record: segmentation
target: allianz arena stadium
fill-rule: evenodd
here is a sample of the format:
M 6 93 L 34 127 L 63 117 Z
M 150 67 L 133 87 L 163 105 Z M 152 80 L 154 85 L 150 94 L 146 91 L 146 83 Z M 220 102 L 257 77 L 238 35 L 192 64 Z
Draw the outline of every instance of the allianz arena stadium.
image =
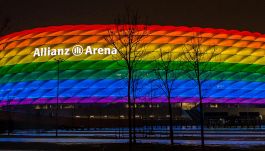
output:
M 64 60 L 59 65 L 59 79 L 58 76 L 58 65 L 56 61 L 59 54 L 55 55 L 47 51 L 55 49 L 71 52 L 72 48 L 77 45 L 84 47 L 95 48 L 112 48 L 104 39 L 111 25 L 66 25 L 64 26 L 54 26 L 39 28 L 18 32 L 4 36 L 0 38 L 1 66 L 0 106 L 4 106 L 8 104 L 13 105 L 22 105 L 53 104 L 57 102 L 57 95 L 61 104 L 116 103 L 127 102 L 127 88 L 121 75 L 126 75 L 126 69 L 118 65 L 111 55 L 104 53 L 100 54 L 60 55 L 59 58 Z M 243 31 L 230 30 L 206 28 L 197 28 L 152 25 L 147 28 L 149 33 L 143 43 L 147 43 L 148 52 L 159 50 L 163 50 L 169 47 L 173 47 L 175 52 L 180 52 L 184 44 L 188 42 L 193 33 L 201 33 L 201 37 L 205 39 L 202 44 L 206 46 L 211 45 L 216 45 L 216 49 L 221 52 L 218 55 L 219 60 L 212 59 L 210 63 L 214 66 L 213 76 L 209 77 L 206 82 L 213 86 L 205 88 L 208 93 L 204 96 L 203 103 L 230 103 L 265 104 L 265 98 L 265 35 L 258 33 L 254 33 Z M 172 102 L 199 102 L 196 84 L 191 80 L 180 75 L 176 81 L 176 85 L 173 89 L 172 94 Z M 141 92 L 139 92 L 137 102 L 151 102 L 162 103 L 166 101 L 162 91 L 158 88 L 154 88 L 153 98 L 149 100 L 152 83 L 158 80 L 154 74 L 150 74 L 148 77 L 144 76 L 140 79 Z M 157 58 L 153 57 L 151 52 L 144 56 L 143 62 L 140 70 L 145 74 L 152 72 L 152 64 Z

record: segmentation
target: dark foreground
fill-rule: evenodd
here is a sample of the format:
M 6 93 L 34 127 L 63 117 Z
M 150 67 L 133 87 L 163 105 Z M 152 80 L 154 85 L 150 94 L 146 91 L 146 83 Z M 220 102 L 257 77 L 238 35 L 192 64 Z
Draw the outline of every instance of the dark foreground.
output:
M 128 144 L 63 144 L 41 143 L 15 143 L 10 142 L 6 143 L 0 143 L 0 149 L 11 150 L 70 150 L 79 150 L 98 151 L 125 151 L 129 150 L 128 148 Z M 208 151 L 263 151 L 265 150 L 265 146 L 252 146 L 249 148 L 242 148 L 215 146 L 207 146 L 203 149 L 199 146 L 172 145 L 174 146 L 159 144 L 135 144 L 137 145 L 133 145 L 133 151 L 202 151 L 200 150 Z

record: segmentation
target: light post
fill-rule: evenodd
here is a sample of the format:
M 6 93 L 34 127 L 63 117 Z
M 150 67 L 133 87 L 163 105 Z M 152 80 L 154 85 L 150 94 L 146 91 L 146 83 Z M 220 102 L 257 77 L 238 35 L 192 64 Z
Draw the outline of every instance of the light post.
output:
M 11 102 L 11 99 L 14 99 L 14 96 L 10 96 L 11 88 L 8 93 L 7 100 L 7 109 L 6 109 L 8 113 L 8 137 L 10 135 L 13 130 L 14 126 L 13 124 L 12 113 L 12 107 L 10 106 Z
M 64 61 L 64 59 L 60 58 L 56 58 L 55 60 L 57 63 L 57 91 L 56 98 L 57 96 L 56 101 L 56 138 L 58 135 L 58 117 L 59 103 L 59 93 L 60 79 L 60 74 L 59 76 L 60 70 L 60 63 Z
M 9 94 L 7 97 L 7 101 L 6 110 L 8 114 L 8 137 L 10 135 L 11 131 L 11 117 L 10 108 L 10 104 L 9 99 L 10 101 Z M 8 91 L 8 93 L 9 93 L 9 92 Z

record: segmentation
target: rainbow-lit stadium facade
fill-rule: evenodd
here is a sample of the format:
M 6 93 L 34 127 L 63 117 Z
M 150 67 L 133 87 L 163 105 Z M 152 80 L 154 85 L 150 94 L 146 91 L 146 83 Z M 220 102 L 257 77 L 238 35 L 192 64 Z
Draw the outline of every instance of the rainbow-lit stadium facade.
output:
M 152 51 L 165 49 L 173 46 L 175 51 L 180 53 L 184 44 L 188 42 L 190 38 L 195 32 L 201 32 L 200 36 L 204 38 L 203 45 L 216 45 L 216 49 L 220 51 L 218 59 L 212 59 L 211 62 L 215 67 L 212 76 L 205 82 L 212 86 L 205 88 L 208 94 L 205 94 L 204 103 L 240 103 L 261 104 L 265 104 L 265 35 L 258 33 L 252 33 L 243 31 L 203 28 L 196 28 L 165 26 L 148 26 L 149 35 L 143 41 L 147 46 L 148 54 L 143 57 L 143 62 L 140 71 L 144 74 L 151 73 L 153 62 L 156 58 L 152 55 Z M 72 47 L 77 44 L 85 46 L 100 47 L 111 47 L 104 39 L 112 25 L 67 25 L 65 26 L 55 26 L 40 28 L 19 32 L 4 36 L 0 38 L 0 75 L 0 105 L 3 106 L 7 104 L 14 105 L 39 104 L 52 104 L 57 102 L 57 63 L 55 60 L 58 56 L 51 56 L 33 57 L 35 47 L 44 47 L 59 48 Z M 113 60 L 112 55 L 97 55 L 65 56 L 60 56 L 65 61 L 60 63 L 59 99 L 59 103 L 110 103 L 127 102 L 127 88 L 121 75 L 126 75 L 126 70 L 117 64 L 117 60 Z M 195 83 L 191 80 L 179 75 L 172 93 L 172 102 L 198 102 L 198 93 Z M 159 103 L 166 102 L 163 92 L 159 88 L 155 88 L 150 100 L 150 91 L 157 79 L 153 73 L 147 77 L 143 75 L 140 84 L 141 92 L 139 92 L 137 102 L 152 102 Z

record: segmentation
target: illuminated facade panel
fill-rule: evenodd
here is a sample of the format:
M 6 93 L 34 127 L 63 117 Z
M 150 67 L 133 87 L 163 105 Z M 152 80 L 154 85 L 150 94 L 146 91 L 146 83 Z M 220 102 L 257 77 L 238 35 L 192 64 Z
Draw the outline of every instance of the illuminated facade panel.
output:
M 4 36 L 0 40 L 0 95 L 1 105 L 11 104 L 15 105 L 24 104 L 49 104 L 56 103 L 57 96 L 58 76 L 58 65 L 55 59 L 62 58 L 64 61 L 59 64 L 59 103 L 109 103 L 126 102 L 127 90 L 126 81 L 126 69 L 121 66 L 122 61 L 113 59 L 113 55 L 105 54 L 102 50 L 102 54 L 87 54 L 75 55 L 71 54 L 67 55 L 66 52 L 72 53 L 72 48 L 77 45 L 93 50 L 95 48 L 112 48 L 104 39 L 113 25 L 68 25 L 64 26 L 55 26 L 40 28 L 19 32 Z M 143 58 L 139 70 L 142 75 L 138 86 L 142 89 L 137 93 L 137 102 L 166 102 L 163 91 L 157 87 L 159 81 L 153 72 L 154 66 L 154 60 L 158 59 L 157 53 L 160 49 L 167 52 L 169 48 L 176 53 L 182 54 L 184 44 L 188 42 L 195 33 L 200 33 L 200 36 L 204 39 L 202 43 L 205 47 L 215 45 L 218 55 L 209 62 L 214 70 L 209 71 L 212 76 L 205 80 L 203 88 L 204 103 L 241 103 L 264 104 L 265 100 L 265 36 L 259 33 L 254 33 L 220 29 L 177 27 L 170 26 L 148 26 L 148 36 L 142 41 L 146 46 L 147 53 Z M 182 74 L 179 75 L 175 82 L 172 94 L 172 102 L 199 102 L 196 84 L 190 79 Z M 48 52 L 48 49 L 55 49 L 61 52 L 55 56 Z M 40 51 L 36 54 L 36 48 Z M 176 58 L 176 62 L 181 61 Z

